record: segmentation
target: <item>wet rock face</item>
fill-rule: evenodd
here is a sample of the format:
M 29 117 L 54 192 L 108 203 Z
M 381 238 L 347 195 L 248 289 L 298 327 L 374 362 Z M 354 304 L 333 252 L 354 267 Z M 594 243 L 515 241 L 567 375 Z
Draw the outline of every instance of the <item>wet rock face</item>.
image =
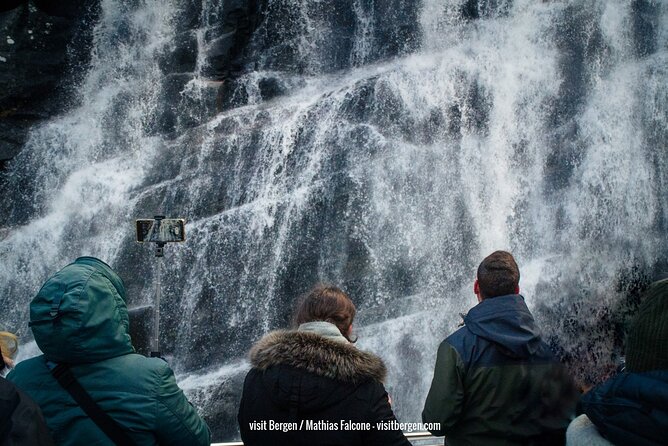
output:
M 209 42 L 206 55 L 206 66 L 202 74 L 211 79 L 219 80 L 236 77 L 243 69 L 244 63 L 250 62 L 249 57 L 243 53 L 259 23 L 262 19 L 259 2 L 255 0 L 232 0 L 223 2 L 217 14 L 217 19 L 212 21 L 204 37 Z
M 203 39 L 207 42 L 206 62 L 203 75 L 214 80 L 233 79 L 252 70 L 270 70 L 297 74 L 331 72 L 412 52 L 419 46 L 420 32 L 418 24 L 419 2 L 400 0 L 377 2 L 366 0 L 359 1 L 356 12 L 349 1 L 311 2 L 252 0 L 233 0 L 222 4 L 216 14 L 216 20 L 210 22 Z M 307 58 L 308 47 L 317 48 Z M 363 50 L 355 45 L 364 40 Z
M 460 12 L 463 19 L 468 20 L 484 19 L 497 16 L 506 16 L 513 5 L 513 0 L 467 0 L 462 4 Z
M 96 8 L 93 2 L 87 2 L 82 6 L 77 6 L 75 2 L 59 2 L 58 8 L 45 2 L 29 3 L 17 3 L 15 8 L 0 12 L 0 108 L 0 167 L 17 155 L 26 140 L 30 127 L 49 118 L 62 110 L 70 95 L 63 89 L 59 89 L 65 76 L 75 73 L 75 68 L 85 63 L 88 51 L 89 31 L 92 27 Z
M 195 116 L 196 122 L 177 117 L 176 109 L 182 108 L 181 92 L 185 84 L 196 76 L 220 84 L 212 84 L 213 104 L 201 113 L 208 116 L 222 110 L 246 104 L 248 100 L 247 84 L 237 81 L 242 75 L 258 70 L 271 70 L 298 75 L 304 73 L 332 72 L 353 66 L 412 52 L 418 47 L 420 38 L 417 16 L 419 9 L 415 1 L 397 0 L 380 4 L 370 1 L 360 1 L 361 12 L 354 13 L 347 2 L 338 1 L 323 3 L 256 0 L 233 0 L 222 2 L 205 13 L 200 2 L 190 0 L 182 3 L 176 23 L 178 36 L 173 49 L 158 61 L 165 76 L 161 89 L 165 96 L 164 105 L 155 122 L 154 133 L 169 134 L 197 125 L 203 116 Z M 11 10 L 7 5 L 0 13 L 0 84 L 4 87 L 0 93 L 0 167 L 17 155 L 25 143 L 30 128 L 62 111 L 76 96 L 72 79 L 85 74 L 85 67 L 90 54 L 90 39 L 99 7 L 97 0 L 86 2 L 64 1 L 55 5 L 51 2 L 34 0 L 30 3 L 17 1 Z M 269 100 L 287 93 L 290 87 L 281 80 L 272 76 L 256 81 L 261 100 Z M 317 44 L 318 50 L 306 57 L 303 46 L 309 42 Z M 324 31 L 316 36 L 311 36 L 312 20 Z M 353 44 L 362 37 L 367 42 L 363 52 Z

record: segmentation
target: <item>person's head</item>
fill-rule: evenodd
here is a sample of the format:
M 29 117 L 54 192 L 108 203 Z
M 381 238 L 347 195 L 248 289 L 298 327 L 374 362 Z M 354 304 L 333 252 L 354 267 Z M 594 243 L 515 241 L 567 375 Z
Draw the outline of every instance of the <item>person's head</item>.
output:
M 351 342 L 352 323 L 356 312 L 356 308 L 349 296 L 340 289 L 334 286 L 320 284 L 316 286 L 300 298 L 294 317 L 294 324 L 298 326 L 304 323 L 316 321 L 323 321 L 332 323 L 338 328 L 342 335 Z
M 4 370 L 4 367 L 13 368 L 14 364 L 14 360 L 18 351 L 18 341 L 16 336 L 9 332 L 4 332 L 3 330 L 0 334 L 0 349 L 3 361 L 0 365 L 0 371 Z
M 129 333 L 129 321 L 125 298 L 125 289 L 121 279 L 104 261 L 91 257 L 80 257 L 48 279 L 30 303 L 30 324 L 36 343 L 48 360 L 73 364 L 94 362 L 134 352 Z
M 632 322 L 627 336 L 626 349 L 626 369 L 631 372 L 643 372 L 655 370 L 668 370 L 668 279 L 654 282 L 643 296 L 642 302 L 637 313 Z
M 474 284 L 474 292 L 478 297 L 479 301 L 489 298 L 519 293 L 519 284 L 520 274 L 519 269 L 515 260 L 511 254 L 505 251 L 495 251 L 484 259 L 480 264 L 477 271 L 477 278 Z

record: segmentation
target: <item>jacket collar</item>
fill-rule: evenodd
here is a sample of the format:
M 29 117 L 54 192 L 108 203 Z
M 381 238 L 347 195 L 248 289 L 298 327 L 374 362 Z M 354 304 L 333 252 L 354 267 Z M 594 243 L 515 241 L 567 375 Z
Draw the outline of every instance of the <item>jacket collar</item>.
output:
M 298 327 L 298 332 L 311 332 L 317 334 L 333 341 L 347 343 L 349 342 L 341 333 L 336 325 L 328 322 L 322 321 L 315 321 L 302 324 Z
M 359 350 L 351 344 L 329 339 L 313 332 L 305 331 L 287 331 L 282 330 L 269 333 L 253 346 L 250 352 L 250 362 L 253 367 L 263 371 L 275 366 L 285 365 L 297 368 L 324 377 L 350 383 L 360 383 L 370 379 L 382 382 L 386 376 L 386 368 L 382 360 L 373 354 Z

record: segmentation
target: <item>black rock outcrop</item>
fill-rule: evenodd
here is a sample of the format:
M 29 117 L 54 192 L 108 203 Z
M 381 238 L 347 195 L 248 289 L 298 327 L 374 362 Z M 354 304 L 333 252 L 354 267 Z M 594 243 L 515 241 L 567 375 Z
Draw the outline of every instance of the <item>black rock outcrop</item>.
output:
M 74 68 L 84 64 L 89 56 L 88 45 L 90 31 L 96 12 L 95 2 L 79 2 L 74 0 L 54 2 L 38 1 L 29 3 L 16 1 L 4 3 L 0 11 L 0 95 L 0 168 L 19 153 L 32 126 L 47 119 L 63 110 L 63 104 L 67 102 L 68 93 L 63 87 L 63 78 L 78 72 Z

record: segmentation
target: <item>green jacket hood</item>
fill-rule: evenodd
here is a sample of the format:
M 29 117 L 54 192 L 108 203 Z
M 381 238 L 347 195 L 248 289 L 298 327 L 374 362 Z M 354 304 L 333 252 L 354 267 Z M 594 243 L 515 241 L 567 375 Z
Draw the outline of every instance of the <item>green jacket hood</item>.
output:
M 129 322 L 127 308 L 125 302 L 125 290 L 122 280 L 105 262 L 93 257 L 80 257 L 47 280 L 30 304 L 30 325 L 37 344 L 48 360 L 73 364 L 94 362 L 134 352 L 129 333 Z

